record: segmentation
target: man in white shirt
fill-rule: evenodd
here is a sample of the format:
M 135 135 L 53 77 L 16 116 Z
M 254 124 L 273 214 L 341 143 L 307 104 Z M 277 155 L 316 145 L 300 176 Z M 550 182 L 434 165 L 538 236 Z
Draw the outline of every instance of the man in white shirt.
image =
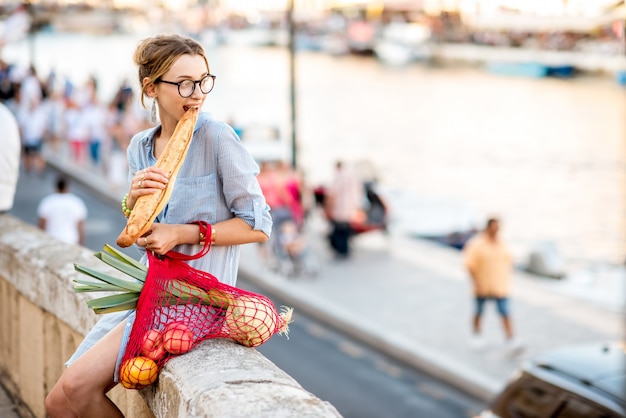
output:
M 15 192 L 19 175 L 19 169 L 21 145 L 21 140 L 17 121 L 14 115 L 4 104 L 0 103 L 0 148 L 3 150 L 0 153 L 0 214 L 11 209 L 13 205 Z
M 48 234 L 66 243 L 84 245 L 84 225 L 87 215 L 87 209 L 82 199 L 68 191 L 68 185 L 66 180 L 61 176 L 57 181 L 57 192 L 43 198 L 39 205 L 37 210 L 39 227 Z

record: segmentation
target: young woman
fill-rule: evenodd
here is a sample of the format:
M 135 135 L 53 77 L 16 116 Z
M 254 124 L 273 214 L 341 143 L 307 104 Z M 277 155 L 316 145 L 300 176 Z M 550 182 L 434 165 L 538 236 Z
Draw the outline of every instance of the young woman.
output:
M 198 117 L 189 151 L 177 177 L 175 187 L 167 205 L 148 232 L 136 242 L 144 261 L 146 249 L 162 255 L 172 250 L 192 255 L 199 252 L 201 238 L 198 225 L 188 223 L 202 219 L 212 225 L 212 249 L 205 257 L 188 262 L 194 267 L 209 272 L 225 283 L 235 286 L 241 244 L 267 241 L 273 225 L 268 208 L 256 178 L 260 169 L 230 126 L 201 111 Z M 134 55 L 142 90 L 142 105 L 145 97 L 153 99 L 153 105 L 158 107 L 159 124 L 134 136 L 127 150 L 130 190 L 126 198 L 126 207 L 131 210 L 140 196 L 156 192 L 166 186 L 167 174 L 154 166 L 174 131 L 178 121 L 189 107 L 201 108 L 215 81 L 215 76 L 210 74 L 208 62 L 202 46 L 192 39 L 176 35 L 162 35 L 146 39 L 139 44 Z M 117 384 L 117 372 L 134 318 L 134 311 L 104 315 L 67 363 L 67 368 L 46 398 L 46 408 L 50 417 L 122 417 L 121 411 L 104 395 Z

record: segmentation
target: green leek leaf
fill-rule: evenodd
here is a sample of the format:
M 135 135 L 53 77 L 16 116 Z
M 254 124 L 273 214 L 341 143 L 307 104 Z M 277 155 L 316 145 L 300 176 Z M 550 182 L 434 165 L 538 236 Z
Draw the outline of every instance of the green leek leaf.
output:
M 126 303 L 122 304 L 104 308 L 93 308 L 94 312 L 97 314 L 104 314 L 122 311 L 133 310 L 131 309 L 136 309 L 136 301 L 129 301 Z
M 89 281 L 85 280 L 75 279 L 73 281 L 79 284 L 74 286 L 74 291 L 77 293 L 94 291 L 92 292 L 105 291 L 123 291 L 127 289 L 122 289 L 117 286 L 106 283 Z
M 139 293 L 143 287 L 143 283 L 139 283 L 132 281 L 120 279 L 98 271 L 87 267 L 75 264 L 75 270 L 81 272 L 99 280 L 119 287 L 126 290 Z
M 147 266 L 143 264 L 131 257 L 125 254 L 106 243 L 102 251 L 126 263 L 127 264 L 131 265 L 140 270 L 147 272 Z
M 106 253 L 100 252 L 95 254 L 96 257 L 108 265 L 116 269 L 121 272 L 126 274 L 144 283 L 147 273 L 145 270 L 137 269 L 137 268 L 119 260 L 119 259 Z
M 94 299 L 87 301 L 87 305 L 91 308 L 95 309 L 98 308 L 108 308 L 129 303 L 135 301 L 135 306 L 140 294 L 133 292 L 127 292 L 125 293 L 115 294 Z

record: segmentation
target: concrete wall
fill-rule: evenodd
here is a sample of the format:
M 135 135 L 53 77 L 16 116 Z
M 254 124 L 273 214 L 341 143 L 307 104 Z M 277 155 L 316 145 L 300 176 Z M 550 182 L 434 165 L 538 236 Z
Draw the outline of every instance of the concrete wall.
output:
M 81 247 L 62 244 L 33 227 L 5 214 L 0 216 L 0 380 L 15 398 L 22 416 L 45 417 L 44 398 L 63 370 L 63 365 L 98 318 L 85 304 L 90 294 L 74 294 L 72 280 L 82 276 L 73 269 L 75 263 L 116 274 L 115 270 L 109 268 L 93 256 L 92 252 Z M 238 345 L 228 340 L 211 340 L 201 344 L 189 353 L 169 361 L 161 371 L 158 383 L 141 391 L 126 390 L 119 386 L 112 390 L 109 395 L 128 417 L 333 417 L 341 416 L 331 404 L 322 401 L 303 389 L 298 383 L 255 350 Z

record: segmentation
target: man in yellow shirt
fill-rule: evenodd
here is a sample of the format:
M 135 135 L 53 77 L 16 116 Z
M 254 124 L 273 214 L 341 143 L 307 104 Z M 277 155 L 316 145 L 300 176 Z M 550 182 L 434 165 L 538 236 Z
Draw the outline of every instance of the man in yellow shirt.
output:
M 475 311 L 473 319 L 473 340 L 475 346 L 482 346 L 481 331 L 481 321 L 485 303 L 490 300 L 495 302 L 502 321 L 509 348 L 516 350 L 521 348 L 520 342 L 515 339 L 508 308 L 511 277 L 513 266 L 513 257 L 505 244 L 499 237 L 500 223 L 498 219 L 492 218 L 487 221 L 486 229 L 469 240 L 463 249 L 465 264 L 473 283 L 475 302 Z

